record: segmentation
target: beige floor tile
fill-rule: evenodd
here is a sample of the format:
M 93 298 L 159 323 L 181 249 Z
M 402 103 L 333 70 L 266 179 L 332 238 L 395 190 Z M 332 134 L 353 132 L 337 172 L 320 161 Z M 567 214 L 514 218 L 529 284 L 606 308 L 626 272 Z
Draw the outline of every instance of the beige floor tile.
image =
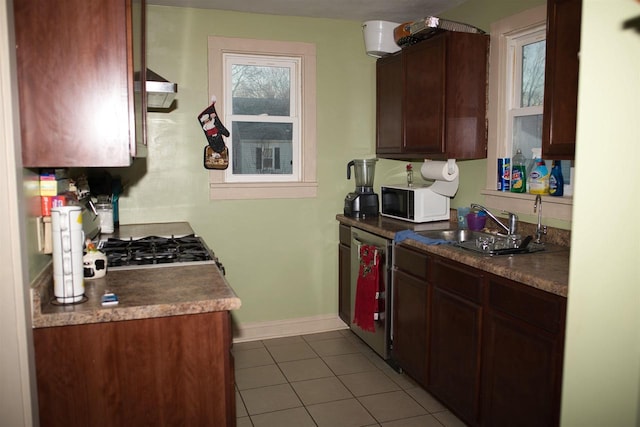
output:
M 278 365 L 286 377 L 289 382 L 300 381 L 333 376 L 334 374 L 325 363 L 322 359 L 318 358 L 306 359 L 279 363 Z
M 308 406 L 307 409 L 319 427 L 357 427 L 371 425 L 376 425 L 375 421 L 362 405 L 355 399 L 344 400 L 313 405 Z
M 236 370 L 237 369 L 274 364 L 276 364 L 266 348 L 255 348 L 257 349 L 239 350 L 233 352 Z
M 303 342 L 296 343 L 273 346 L 269 347 L 269 351 L 274 360 L 279 363 L 282 362 L 307 359 L 317 358 L 318 356 L 306 342 L 302 341 Z
M 354 353 L 352 354 L 348 354 L 324 357 L 323 360 L 336 375 L 340 375 L 377 370 L 376 366 L 369 361 L 366 357 L 359 353 Z
M 442 425 L 436 418 L 431 415 L 423 415 L 423 416 L 408 418 L 386 422 L 381 423 L 381 427 L 442 427 Z
M 243 417 L 241 418 L 237 418 L 236 421 L 236 427 L 253 427 L 253 425 L 249 417 Z
M 446 411 L 446 408 L 436 399 L 430 394 L 426 391 L 420 387 L 405 390 L 408 394 L 414 398 L 417 402 L 431 414 L 438 412 Z
M 295 408 L 291 409 L 273 412 L 257 415 L 251 417 L 254 427 L 315 427 L 316 425 L 305 408 Z
M 343 338 L 342 332 L 335 330 L 337 331 L 330 331 L 312 334 L 303 335 L 302 338 L 308 342 L 319 341 L 328 339 Z
M 258 414 L 293 408 L 302 406 L 301 402 L 289 384 L 277 385 L 259 388 L 240 391 L 243 400 L 250 416 Z
M 248 415 L 240 394 L 237 390 L 235 393 L 236 394 L 235 398 L 236 402 L 236 416 L 237 418 L 249 416 Z
M 287 383 L 287 380 L 280 370 L 277 365 L 267 365 L 263 366 L 260 366 L 235 370 L 235 379 L 238 390 L 243 390 L 267 386 Z
M 356 397 L 387 392 L 400 390 L 400 387 L 396 384 L 383 373 L 378 370 L 338 376 L 339 378 L 345 385 Z
M 387 365 L 381 368 L 381 369 L 388 377 L 402 388 L 406 390 L 418 387 L 420 387 L 419 384 L 406 374 L 400 373 L 394 370 L 391 366 Z
M 290 383 L 301 400 L 305 405 L 309 405 L 353 398 L 353 396 L 345 386 L 335 377 L 323 378 Z
M 301 343 L 305 342 L 301 336 L 292 336 L 288 337 L 275 338 L 266 340 L 262 340 L 262 344 L 267 347 L 286 345 L 292 344 Z
M 377 421 L 382 422 L 423 415 L 427 414 L 426 410 L 422 407 L 410 396 L 403 391 L 384 393 L 360 397 L 358 399 L 363 406 L 372 414 Z
M 259 341 L 250 341 L 237 343 L 233 343 L 232 347 L 232 351 L 239 351 L 253 349 L 260 348 L 264 348 L 264 346 L 262 342 L 258 340 Z
M 334 339 L 330 339 L 319 341 L 310 342 L 309 345 L 321 356 L 328 356 L 346 354 L 354 353 L 358 353 L 359 350 L 345 338 L 336 338 Z
M 464 427 L 467 425 L 464 423 L 452 413 L 449 411 L 442 411 L 444 412 L 439 412 L 432 414 L 444 427 Z

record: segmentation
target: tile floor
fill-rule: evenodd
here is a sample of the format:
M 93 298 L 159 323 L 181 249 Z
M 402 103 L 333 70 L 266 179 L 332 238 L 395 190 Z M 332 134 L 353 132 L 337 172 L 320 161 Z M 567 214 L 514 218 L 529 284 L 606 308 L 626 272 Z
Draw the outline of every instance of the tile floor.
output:
M 465 425 L 410 378 L 395 371 L 349 330 L 322 333 L 233 344 L 235 363 L 237 420 L 237 427 L 345 427 L 368 426 L 391 427 L 452 427 Z

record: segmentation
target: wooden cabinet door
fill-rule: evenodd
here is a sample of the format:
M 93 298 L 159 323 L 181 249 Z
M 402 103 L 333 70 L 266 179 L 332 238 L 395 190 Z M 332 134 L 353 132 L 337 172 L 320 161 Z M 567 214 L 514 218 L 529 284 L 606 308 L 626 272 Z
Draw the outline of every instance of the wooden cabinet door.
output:
M 432 297 L 431 333 L 429 363 L 429 391 L 445 403 L 462 419 L 467 423 L 473 425 L 477 424 L 479 383 L 481 322 L 482 308 L 478 305 L 446 291 L 434 285 Z
M 433 277 L 432 311 L 430 327 L 429 382 L 429 390 L 440 399 L 468 424 L 474 425 L 478 423 L 480 375 L 481 321 L 482 323 L 484 278 L 482 272 L 448 260 L 435 259 L 432 263 Z
M 447 158 L 472 159 L 486 157 L 486 97 L 488 37 L 484 35 L 454 32 L 445 32 L 404 49 L 398 54 L 377 60 L 377 154 L 381 157 L 397 159 Z
M 575 151 L 577 110 L 580 38 L 582 0 L 547 0 L 547 24 L 545 84 L 542 147 L 543 157 L 553 159 L 573 159 Z
M 90 426 L 156 426 L 197 425 L 236 426 L 233 360 L 231 353 L 231 328 L 229 311 L 191 315 L 35 329 L 34 340 L 40 421 L 41 426 L 85 427 Z
M 396 154 L 402 151 L 404 137 L 403 130 L 402 102 L 403 94 L 402 58 L 399 53 L 378 60 L 376 64 L 376 71 L 377 75 L 376 84 L 376 94 L 377 98 L 376 109 L 376 152 L 382 154 L 387 153 Z
M 340 242 L 338 250 L 339 258 L 339 312 L 339 316 L 347 325 L 351 325 L 351 287 L 350 283 L 351 277 L 351 269 L 350 264 L 351 260 L 350 249 L 350 227 L 340 224 L 339 229 L 339 240 Z
M 445 112 L 445 81 L 446 37 L 440 36 L 422 42 L 405 49 L 403 53 L 404 83 L 404 124 L 405 134 L 403 152 L 420 155 L 425 153 L 440 154 L 445 153 L 444 136 L 445 126 L 444 122 Z
M 523 427 L 557 426 L 559 421 L 557 386 L 560 379 L 558 367 L 562 354 L 557 350 L 560 344 L 554 335 L 532 327 L 524 323 L 499 314 L 493 313 L 487 316 L 484 338 L 483 377 L 483 425 L 510 427 L 516 425 Z
M 16 0 L 14 1 L 23 163 L 25 167 L 58 167 L 129 166 L 136 146 L 132 45 L 133 35 L 131 1 L 85 0 L 66 0 L 62 2 L 43 0 Z M 135 14 L 141 21 L 145 14 Z M 136 22 L 137 26 L 144 28 L 143 22 Z
M 491 278 L 489 282 L 488 312 L 484 328 L 483 345 L 483 377 L 482 404 L 483 424 L 489 426 L 557 426 L 559 422 L 566 305 L 566 299 L 505 279 Z
M 426 387 L 427 383 L 427 354 L 428 332 L 428 300 L 429 296 L 428 283 L 397 269 L 394 274 L 394 286 L 393 291 L 394 305 L 393 320 L 394 324 L 392 357 L 402 369 L 419 383 Z

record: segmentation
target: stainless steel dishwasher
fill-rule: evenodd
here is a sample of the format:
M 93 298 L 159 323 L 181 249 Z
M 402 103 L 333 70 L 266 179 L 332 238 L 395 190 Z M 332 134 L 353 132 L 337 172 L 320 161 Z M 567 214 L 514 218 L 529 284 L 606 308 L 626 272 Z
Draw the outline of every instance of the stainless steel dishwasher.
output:
M 351 232 L 351 310 L 350 329 L 386 361 L 390 357 L 392 308 L 391 272 L 392 262 L 392 241 L 377 235 L 352 227 Z M 356 295 L 360 266 L 360 248 L 364 245 L 374 245 L 380 256 L 378 267 L 379 271 L 378 288 L 376 292 L 376 309 L 373 315 L 375 328 L 374 332 L 365 331 L 353 322 L 354 318 Z

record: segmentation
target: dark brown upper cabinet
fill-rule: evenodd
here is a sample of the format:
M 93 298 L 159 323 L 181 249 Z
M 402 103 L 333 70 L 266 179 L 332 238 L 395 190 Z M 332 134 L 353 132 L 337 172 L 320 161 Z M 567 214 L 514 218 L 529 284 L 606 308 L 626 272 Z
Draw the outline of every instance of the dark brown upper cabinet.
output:
M 547 0 L 547 26 L 545 84 L 542 148 L 544 158 L 555 159 L 573 159 L 575 154 L 578 89 L 581 16 L 582 0 Z
M 143 84 L 140 92 L 134 93 L 134 73 L 139 70 L 143 81 L 145 66 L 144 31 L 145 9 L 144 0 L 66 0 L 62 2 L 45 0 L 14 0 L 14 6 L 23 163 L 24 167 L 62 167 L 129 166 L 136 153 L 136 142 L 144 143 L 145 97 Z
M 406 47 L 396 54 L 377 60 L 377 131 L 376 152 L 379 157 L 394 159 L 420 159 L 424 158 L 441 159 L 451 158 L 462 159 L 486 158 L 487 127 L 486 122 L 488 36 L 484 35 L 458 32 L 444 32 L 412 46 Z

